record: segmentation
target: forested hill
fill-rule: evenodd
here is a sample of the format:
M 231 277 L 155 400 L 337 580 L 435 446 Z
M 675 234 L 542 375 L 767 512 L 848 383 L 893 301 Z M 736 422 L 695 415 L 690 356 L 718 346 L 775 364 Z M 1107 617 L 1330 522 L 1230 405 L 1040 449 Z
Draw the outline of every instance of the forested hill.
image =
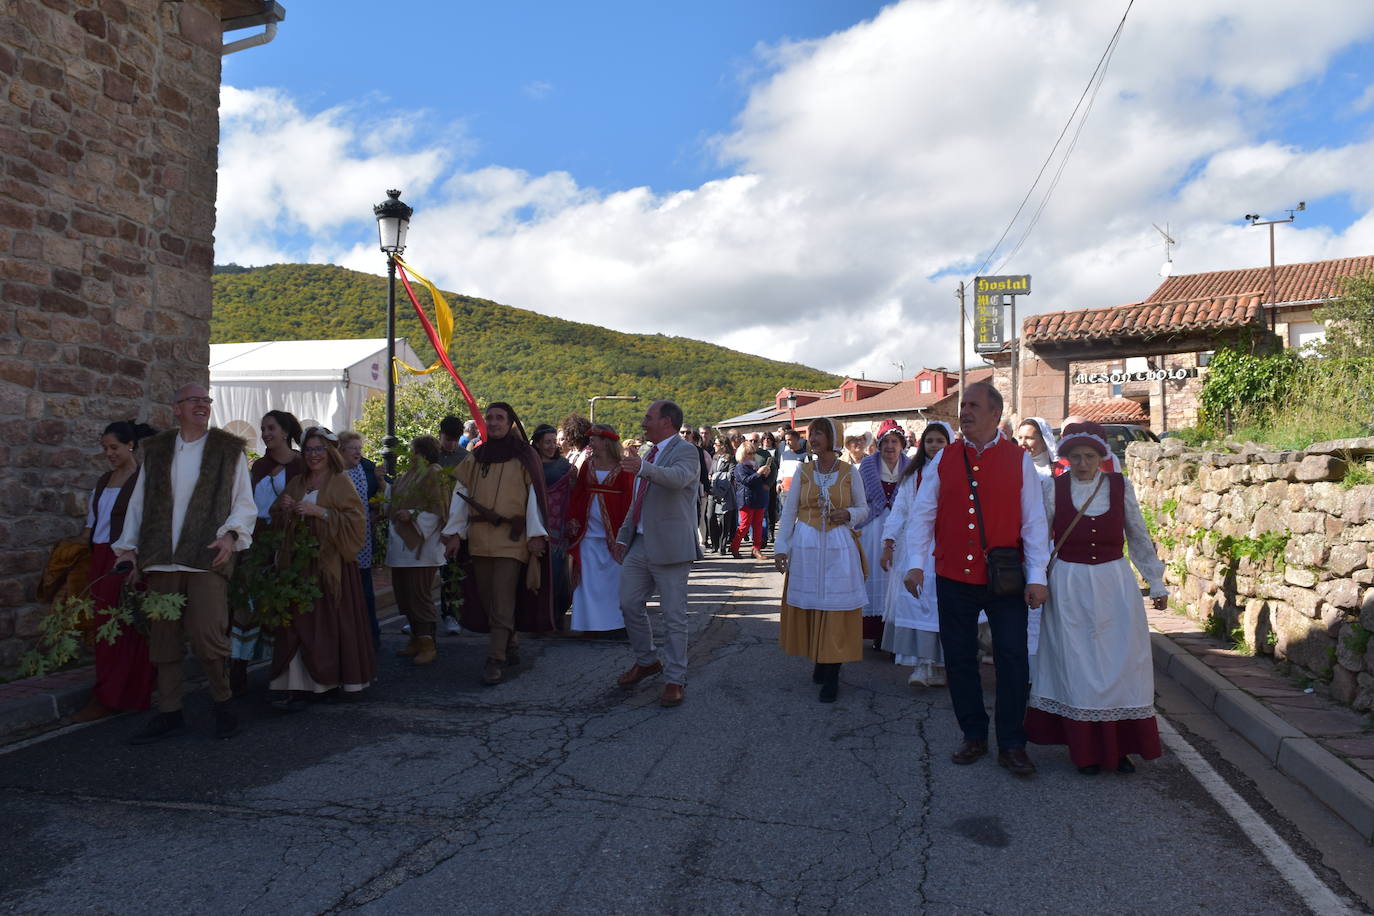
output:
M 574 410 L 586 413 L 587 399 L 595 395 L 639 395 L 635 416 L 641 415 L 645 399 L 667 396 L 681 403 L 690 424 L 713 422 L 748 411 L 770 400 L 781 387 L 833 388 L 841 379 L 809 367 L 769 360 L 689 338 L 625 333 L 546 316 L 486 300 L 446 293 L 456 323 L 451 358 L 478 401 L 509 400 L 524 417 L 560 418 Z M 232 265 L 215 268 L 211 342 L 216 343 L 266 340 L 385 337 L 386 278 L 328 265 L 283 264 L 247 269 Z M 398 280 L 398 337 L 406 337 L 427 365 L 434 355 Z M 417 286 L 422 305 L 432 313 L 427 293 Z M 622 419 L 629 413 L 622 407 L 614 414 Z

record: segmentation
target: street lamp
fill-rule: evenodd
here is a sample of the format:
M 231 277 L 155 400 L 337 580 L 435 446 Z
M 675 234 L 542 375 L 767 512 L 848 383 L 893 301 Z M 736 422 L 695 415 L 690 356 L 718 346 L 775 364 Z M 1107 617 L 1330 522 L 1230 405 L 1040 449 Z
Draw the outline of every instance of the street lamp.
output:
M 636 396 L 595 396 L 589 399 L 589 421 L 594 422 L 595 416 L 595 403 L 599 400 L 619 400 L 634 401 L 639 398 Z
M 388 190 L 386 202 L 373 206 L 378 225 L 380 249 L 387 255 L 388 295 L 387 322 L 387 351 L 386 428 L 382 452 L 387 479 L 394 479 L 397 441 L 395 435 L 395 303 L 396 269 L 395 258 L 404 251 L 409 222 L 413 209 L 400 200 L 401 190 Z
M 789 412 L 789 427 L 795 429 L 795 412 L 797 405 L 797 398 L 795 393 L 789 393 L 784 399 L 784 404 Z

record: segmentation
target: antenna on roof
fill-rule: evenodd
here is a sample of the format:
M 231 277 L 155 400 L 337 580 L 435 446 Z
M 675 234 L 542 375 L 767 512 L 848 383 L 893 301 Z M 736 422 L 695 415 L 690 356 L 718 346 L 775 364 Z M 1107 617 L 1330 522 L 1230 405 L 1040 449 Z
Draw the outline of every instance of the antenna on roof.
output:
M 1165 260 L 1159 269 L 1158 273 L 1160 277 L 1166 279 L 1170 276 L 1172 269 L 1171 247 L 1179 244 L 1170 235 L 1168 229 L 1168 224 L 1162 229 L 1156 224 L 1152 223 L 1152 227 L 1162 236 L 1164 242 Z

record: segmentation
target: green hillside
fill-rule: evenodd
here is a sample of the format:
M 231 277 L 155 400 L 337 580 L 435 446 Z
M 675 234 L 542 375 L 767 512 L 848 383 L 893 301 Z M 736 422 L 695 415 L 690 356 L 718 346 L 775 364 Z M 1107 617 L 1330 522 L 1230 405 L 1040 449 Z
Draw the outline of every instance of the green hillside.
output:
M 639 395 L 640 403 L 599 402 L 597 411 L 620 426 L 641 416 L 647 398 L 670 397 L 682 405 L 690 424 L 710 423 L 748 411 L 769 400 L 784 386 L 820 388 L 837 386 L 838 377 L 797 364 L 777 362 L 688 338 L 626 333 L 545 316 L 486 300 L 445 293 L 456 319 L 452 360 L 479 402 L 507 400 L 530 422 L 557 420 L 575 410 L 585 413 L 592 395 Z M 217 343 L 265 340 L 385 337 L 386 278 L 326 265 L 281 264 L 258 268 L 216 267 L 211 342 Z M 405 337 L 427 363 L 434 354 L 398 281 L 398 337 Z M 417 287 L 423 305 L 429 310 L 426 293 Z

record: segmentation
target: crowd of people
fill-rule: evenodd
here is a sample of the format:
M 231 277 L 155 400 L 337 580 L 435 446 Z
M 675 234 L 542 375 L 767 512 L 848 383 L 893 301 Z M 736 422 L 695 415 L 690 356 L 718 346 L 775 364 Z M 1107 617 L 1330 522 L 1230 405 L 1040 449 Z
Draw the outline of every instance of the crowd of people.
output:
M 909 671 L 914 688 L 947 687 L 963 741 L 951 759 L 965 765 L 986 756 L 994 720 L 999 764 L 1020 776 L 1036 772 L 1025 744 L 1065 745 L 1081 773 L 1133 770 L 1131 756 L 1158 757 L 1148 635 L 1132 562 L 1158 608 L 1168 593 L 1130 482 L 1115 469 L 1102 427 L 1070 416 L 1058 433 L 1041 417 L 1006 427 L 1001 396 L 991 384 L 975 383 L 961 397 L 959 429 L 933 421 L 917 432 L 887 420 L 873 435 L 847 436 L 831 418 L 813 418 L 806 429 L 731 435 L 688 425 L 672 400 L 653 401 L 633 438 L 577 415 L 527 432 L 510 403 L 490 403 L 478 424 L 445 417 L 436 435 L 417 436 L 393 477 L 364 457 L 367 442 L 356 432 L 305 428 L 287 411 L 271 410 L 260 421 L 263 455 L 248 463 L 245 441 L 208 425 L 212 400 L 203 386 L 185 385 L 171 404 L 178 427 L 159 433 L 133 422 L 110 423 L 100 442 L 111 469 L 95 484 L 87 516 L 93 600 L 108 612 L 127 587 L 186 596 L 180 618 L 125 629 L 114 643 L 96 643 L 97 686 L 81 720 L 149 706 L 156 685 L 158 710 L 131 740 L 150 744 L 184 731 L 182 664 L 187 644 L 207 676 L 218 738 L 240 729 L 229 700 L 248 689 L 248 663 L 271 658 L 270 702 L 284 713 L 303 709 L 313 697 L 356 698 L 375 680 L 381 644 L 373 570 L 386 567 L 407 640 L 395 654 L 418 667 L 437 660 L 440 631 L 487 634 L 479 682 L 498 686 L 520 658 L 520 634 L 563 633 L 628 641 L 633 662 L 616 682 L 626 690 L 661 674 L 660 705 L 677 706 L 686 698 L 689 569 L 709 554 L 774 563 L 783 576 L 779 638 L 784 653 L 810 659 L 822 703 L 838 699 L 842 665 L 864 661 L 866 643 Z M 996 679 L 994 715 L 984 707 L 982 661 L 991 661 Z M 655 635 L 647 604 L 658 596 L 664 631 Z M 255 573 L 230 590 L 236 560 Z

